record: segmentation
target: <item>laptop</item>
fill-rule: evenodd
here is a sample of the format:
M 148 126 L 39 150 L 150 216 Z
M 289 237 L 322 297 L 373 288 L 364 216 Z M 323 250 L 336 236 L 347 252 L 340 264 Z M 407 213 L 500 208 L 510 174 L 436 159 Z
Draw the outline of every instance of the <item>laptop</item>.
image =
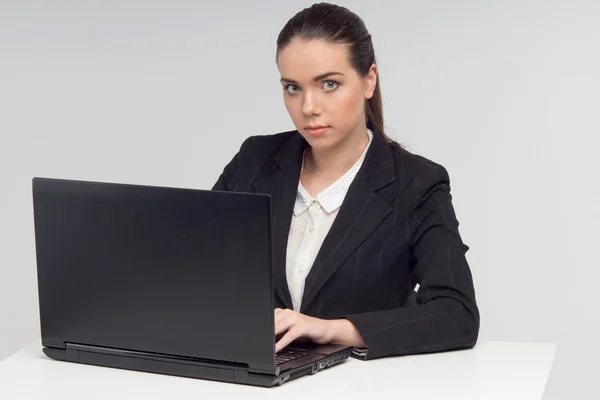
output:
M 269 387 L 323 370 L 347 360 L 351 353 L 351 347 L 338 345 L 319 345 L 296 342 L 275 354 L 271 197 L 265 194 L 245 193 L 34 177 L 32 187 L 42 352 L 55 360 L 219 381 Z

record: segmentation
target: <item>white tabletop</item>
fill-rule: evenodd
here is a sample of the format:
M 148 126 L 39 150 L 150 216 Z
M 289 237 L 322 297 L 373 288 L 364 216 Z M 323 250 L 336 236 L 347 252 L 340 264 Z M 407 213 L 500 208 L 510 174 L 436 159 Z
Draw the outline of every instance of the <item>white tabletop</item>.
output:
M 351 359 L 342 364 L 311 376 L 306 376 L 274 388 L 263 388 L 93 366 L 50 360 L 43 354 L 38 340 L 0 363 L 0 399 L 128 399 L 132 398 L 155 399 L 196 399 L 231 398 L 256 399 L 307 399 L 311 396 L 329 395 L 341 399 L 355 398 L 368 399 L 490 399 L 541 399 L 557 346 L 550 344 L 481 342 L 472 350 L 364 361 Z

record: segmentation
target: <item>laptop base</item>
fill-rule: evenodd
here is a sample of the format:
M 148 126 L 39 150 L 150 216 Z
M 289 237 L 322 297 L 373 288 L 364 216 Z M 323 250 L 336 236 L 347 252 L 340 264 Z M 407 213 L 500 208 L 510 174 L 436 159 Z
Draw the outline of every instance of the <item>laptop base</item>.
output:
M 345 349 L 324 357 L 319 357 L 319 361 L 312 362 L 298 367 L 285 370 L 277 375 L 248 372 L 247 368 L 241 365 L 205 362 L 189 359 L 138 352 L 133 352 L 82 345 L 68 344 L 66 349 L 59 349 L 48 347 L 43 347 L 44 354 L 54 360 L 129 370 L 200 379 L 265 387 L 273 387 L 306 375 L 311 375 L 347 360 L 349 356 L 349 351 Z

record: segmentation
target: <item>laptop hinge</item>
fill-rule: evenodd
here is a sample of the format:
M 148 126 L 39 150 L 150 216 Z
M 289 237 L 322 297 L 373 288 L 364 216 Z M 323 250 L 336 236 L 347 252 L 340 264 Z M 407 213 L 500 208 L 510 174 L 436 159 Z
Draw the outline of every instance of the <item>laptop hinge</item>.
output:
M 263 374 L 273 376 L 273 375 L 277 376 L 279 375 L 281 371 L 279 366 L 276 366 L 273 370 L 272 366 L 264 365 L 260 369 L 259 366 L 253 365 L 247 369 L 248 373 L 259 374 Z

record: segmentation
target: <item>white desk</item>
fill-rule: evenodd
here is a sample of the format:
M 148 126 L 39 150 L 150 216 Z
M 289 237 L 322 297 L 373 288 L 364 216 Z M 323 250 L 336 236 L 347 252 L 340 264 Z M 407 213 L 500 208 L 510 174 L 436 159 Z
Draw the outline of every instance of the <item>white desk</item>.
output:
M 93 366 L 49 360 L 42 352 L 40 342 L 36 341 L 0 363 L 0 398 L 5 399 L 172 399 L 219 399 L 223 398 L 250 399 L 308 399 L 314 396 L 342 399 L 354 398 L 367 399 L 510 399 L 541 399 L 556 349 L 554 344 L 483 342 L 471 350 L 405 357 L 387 358 L 367 362 L 351 359 L 340 365 L 311 376 L 300 378 L 275 388 L 263 388 Z

